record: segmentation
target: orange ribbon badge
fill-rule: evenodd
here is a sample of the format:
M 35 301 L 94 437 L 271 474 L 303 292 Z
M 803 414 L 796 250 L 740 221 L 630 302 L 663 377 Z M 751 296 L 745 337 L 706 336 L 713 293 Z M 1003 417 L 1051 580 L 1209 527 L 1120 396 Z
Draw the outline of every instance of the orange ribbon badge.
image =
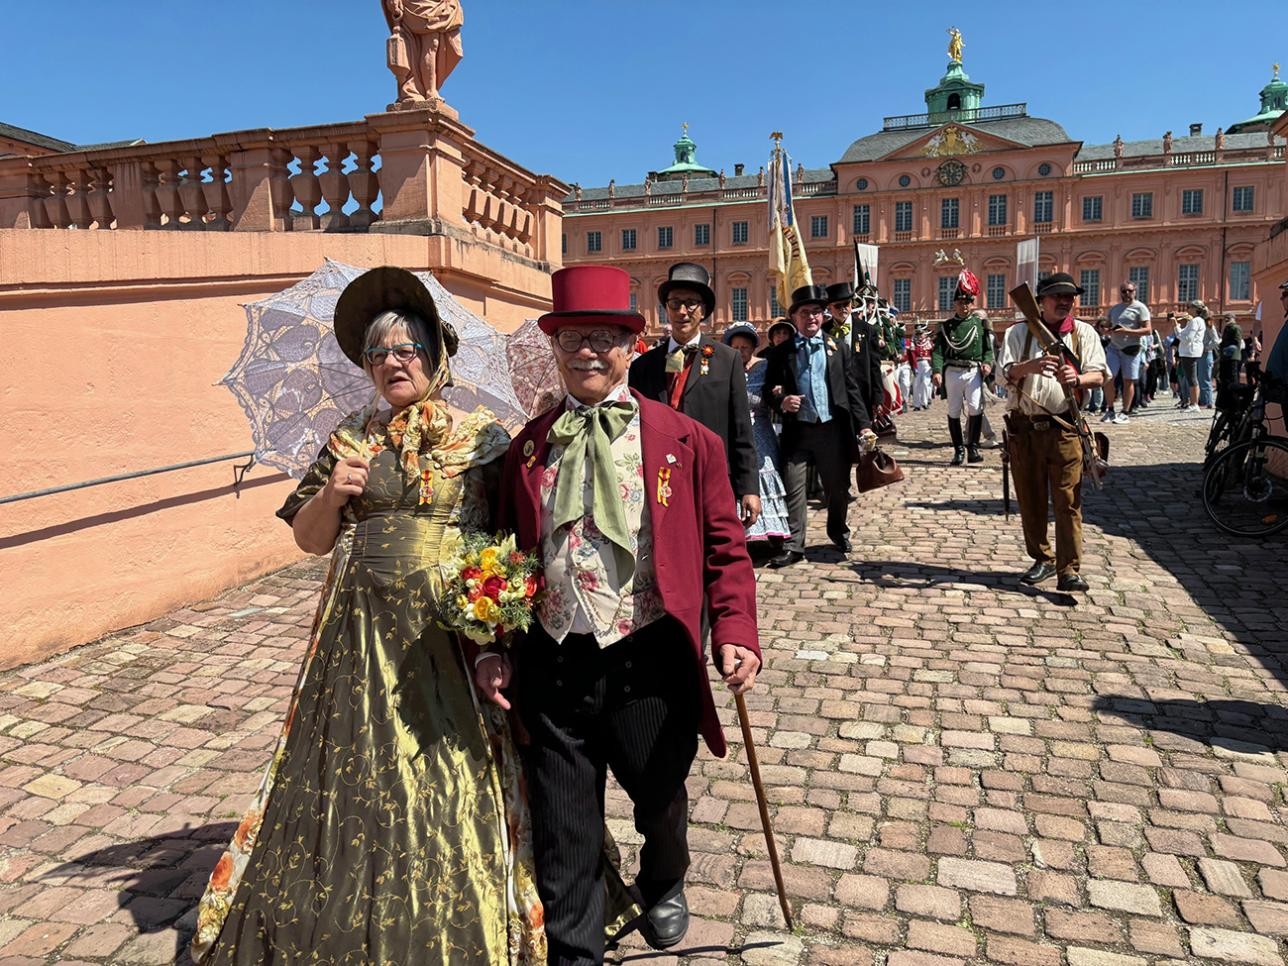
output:
M 661 467 L 658 472 L 657 491 L 656 497 L 659 504 L 663 506 L 669 506 L 669 499 L 672 494 L 672 492 L 669 482 L 671 475 L 671 471 L 669 467 Z

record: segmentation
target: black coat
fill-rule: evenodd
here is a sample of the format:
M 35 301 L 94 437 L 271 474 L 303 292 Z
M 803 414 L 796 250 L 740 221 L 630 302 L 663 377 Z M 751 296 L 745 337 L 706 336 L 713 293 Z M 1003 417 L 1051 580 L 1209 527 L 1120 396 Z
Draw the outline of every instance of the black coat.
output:
M 868 407 L 862 395 L 851 350 L 844 342 L 837 342 L 826 336 L 831 345 L 827 350 L 827 383 L 830 409 L 834 420 L 840 421 L 846 437 L 851 440 L 863 429 L 870 427 L 871 421 Z M 789 339 L 770 349 L 766 355 L 765 392 L 775 409 L 782 413 L 783 423 L 782 444 L 784 452 L 790 452 L 794 446 L 799 423 L 795 414 L 782 412 L 782 401 L 787 395 L 801 395 L 797 380 L 798 368 L 795 339 Z M 782 392 L 774 392 L 775 387 L 781 387 Z
M 849 345 L 852 351 L 852 361 L 862 397 L 869 414 L 876 410 L 884 401 L 880 351 L 877 347 L 877 329 L 857 314 L 852 317 Z
M 713 352 L 708 360 L 708 373 L 701 374 L 702 355 L 694 358 L 681 401 L 680 411 L 715 433 L 724 442 L 732 487 L 736 496 L 759 495 L 759 465 L 754 444 L 750 408 L 742 359 L 738 352 L 704 334 L 701 338 L 699 354 L 709 347 Z M 665 339 L 634 360 L 629 369 L 629 386 L 643 396 L 669 405 L 668 382 L 665 370 L 669 341 Z

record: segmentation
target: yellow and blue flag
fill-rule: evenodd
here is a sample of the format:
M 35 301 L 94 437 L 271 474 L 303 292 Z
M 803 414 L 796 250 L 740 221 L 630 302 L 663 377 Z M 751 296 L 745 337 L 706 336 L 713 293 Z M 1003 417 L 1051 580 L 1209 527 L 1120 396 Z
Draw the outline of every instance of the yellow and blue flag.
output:
M 812 283 L 812 277 L 803 243 L 797 225 L 793 207 L 790 158 L 780 145 L 776 145 L 769 161 L 768 201 L 769 205 L 769 272 L 776 287 L 778 304 L 785 308 L 790 305 L 790 295 L 796 289 Z

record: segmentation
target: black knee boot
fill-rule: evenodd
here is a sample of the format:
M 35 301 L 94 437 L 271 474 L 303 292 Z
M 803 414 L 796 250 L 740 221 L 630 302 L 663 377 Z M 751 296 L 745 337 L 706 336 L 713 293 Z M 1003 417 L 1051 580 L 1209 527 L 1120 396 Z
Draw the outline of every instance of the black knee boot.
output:
M 948 422 L 949 433 L 954 447 L 954 455 L 949 464 L 958 467 L 964 463 L 966 456 L 961 425 L 959 419 L 949 417 Z
M 981 438 L 983 415 L 969 416 L 968 423 L 967 451 L 969 463 L 983 462 L 983 457 L 979 448 L 980 436 Z

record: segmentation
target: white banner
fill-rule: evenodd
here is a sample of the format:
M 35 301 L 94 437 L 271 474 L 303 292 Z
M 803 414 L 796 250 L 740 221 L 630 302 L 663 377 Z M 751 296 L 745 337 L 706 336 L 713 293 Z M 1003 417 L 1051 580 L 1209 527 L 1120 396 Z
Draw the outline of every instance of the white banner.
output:
M 1038 280 L 1039 244 L 1039 238 L 1028 239 L 1017 244 L 1015 285 L 1018 286 L 1027 282 L 1035 294 Z M 1023 318 L 1023 314 L 1016 310 L 1015 319 Z
M 855 243 L 857 259 L 861 260 L 864 271 L 873 285 L 879 289 L 879 278 L 878 274 L 879 260 L 879 247 L 873 244 L 863 243 Z M 857 263 L 855 269 L 854 286 L 857 291 L 862 289 L 867 280 L 860 278 Z

